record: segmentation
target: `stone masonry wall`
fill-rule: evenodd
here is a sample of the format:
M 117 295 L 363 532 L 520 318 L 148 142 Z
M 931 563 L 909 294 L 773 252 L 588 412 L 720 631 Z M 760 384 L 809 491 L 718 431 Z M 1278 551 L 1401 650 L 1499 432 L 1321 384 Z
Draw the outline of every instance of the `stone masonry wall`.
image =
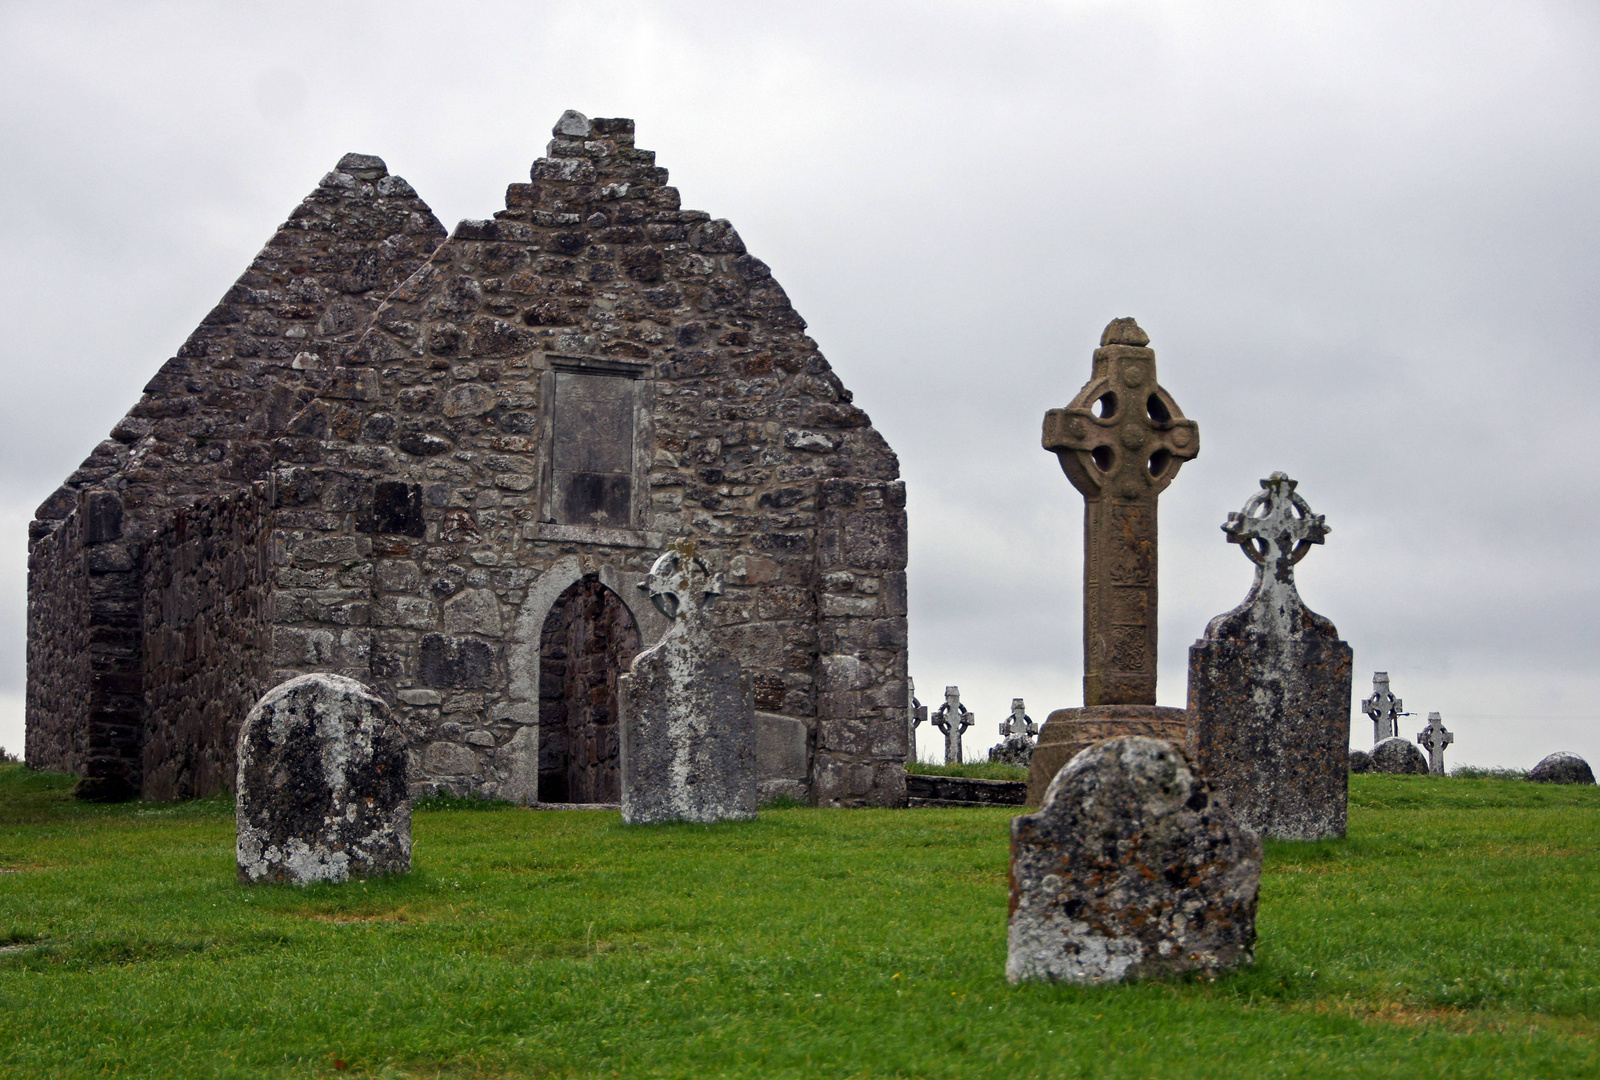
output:
M 350 153 L 302 202 L 204 322 L 147 385 L 142 399 L 39 510 L 30 526 L 28 727 L 31 765 L 84 773 L 85 752 L 71 747 L 95 741 L 96 769 L 113 771 L 139 788 L 145 718 L 142 624 L 143 546 L 173 528 L 175 509 L 246 487 L 282 464 L 317 459 L 325 426 L 340 423 L 339 395 L 351 392 L 330 369 L 368 324 L 381 298 L 424 262 L 445 232 L 412 189 L 374 157 Z M 115 537 L 96 540 L 43 542 L 71 519 L 99 499 L 96 528 L 106 529 L 115 509 Z M 86 580 L 95 598 L 86 617 L 82 604 L 67 601 L 84 586 L 85 559 L 93 566 Z M 92 677 L 67 641 L 87 641 Z
M 244 717 L 267 688 L 268 592 L 270 577 L 268 496 L 263 483 L 227 496 L 215 497 L 176 511 L 172 525 L 148 545 L 145 559 L 143 661 L 147 721 L 143 741 L 142 795 L 156 799 L 203 797 L 234 787 L 238 733 Z
M 637 579 L 670 536 L 694 536 L 728 575 L 728 589 L 715 609 L 720 633 L 754 676 L 758 708 L 803 719 L 810 732 L 817 800 L 832 804 L 903 802 L 905 503 L 896 458 L 833 373 L 778 284 L 728 223 L 682 208 L 651 153 L 634 148 L 632 122 L 566 116 L 528 183 L 509 186 L 506 207 L 491 221 L 465 222 L 377 312 L 373 328 L 330 375 L 360 392 L 341 401 L 351 418 L 328 428 L 320 457 L 279 488 L 302 491 L 305 499 L 279 520 L 284 589 L 301 605 L 274 627 L 274 679 L 318 667 L 367 677 L 401 707 L 426 783 L 490 795 L 527 782 L 528 725 L 537 725 L 537 694 L 519 691 L 512 655 L 527 599 L 563 559 Z M 553 521 L 549 456 L 552 380 L 568 366 L 608 374 L 622 369 L 641 383 L 642 490 L 630 528 L 585 528 Z M 353 479 L 365 470 L 403 488 L 385 495 Z M 366 627 L 355 625 L 363 580 L 373 589 Z M 455 732 L 488 732 L 495 745 L 467 742 Z
M 125 535 L 123 506 L 115 492 L 91 492 L 55 529 L 30 545 L 28 627 L 27 763 L 32 767 L 60 769 L 86 776 L 85 793 L 98 798 L 122 798 L 139 791 L 143 708 L 140 656 L 142 633 L 140 611 L 142 546 Z

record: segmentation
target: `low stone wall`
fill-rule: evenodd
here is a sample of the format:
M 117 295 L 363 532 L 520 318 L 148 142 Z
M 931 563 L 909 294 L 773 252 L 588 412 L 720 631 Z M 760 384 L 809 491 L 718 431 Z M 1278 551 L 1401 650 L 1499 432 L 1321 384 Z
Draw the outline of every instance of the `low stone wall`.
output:
M 203 797 L 234 786 L 236 743 L 241 722 L 268 685 L 269 508 L 261 484 L 226 497 L 210 499 L 177 512 L 171 525 L 147 547 L 144 578 L 143 661 L 147 714 L 142 751 L 143 797 L 161 799 Z

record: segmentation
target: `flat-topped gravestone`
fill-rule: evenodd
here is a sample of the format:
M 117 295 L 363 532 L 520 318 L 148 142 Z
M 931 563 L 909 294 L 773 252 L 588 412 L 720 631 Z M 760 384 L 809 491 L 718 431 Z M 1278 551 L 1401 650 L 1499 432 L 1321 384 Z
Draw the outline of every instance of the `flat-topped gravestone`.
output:
M 1445 775 L 1444 754 L 1445 748 L 1454 742 L 1454 734 L 1445 729 L 1439 712 L 1429 712 L 1428 717 L 1428 725 L 1417 737 L 1417 741 L 1429 754 L 1429 771 L 1435 775 Z
M 1544 757 L 1527 775 L 1527 779 L 1536 782 L 1595 785 L 1595 776 L 1590 766 L 1584 758 L 1572 752 L 1557 752 Z
M 1229 542 L 1238 544 L 1255 565 L 1254 585 L 1240 607 L 1213 619 L 1190 651 L 1188 748 L 1206 776 L 1226 798 L 1239 818 L 1264 836 L 1280 839 L 1312 839 L 1343 836 L 1347 818 L 1352 652 L 1331 621 L 1305 607 L 1296 588 L 1293 568 L 1329 531 L 1322 516 L 1313 514 L 1292 480 L 1280 471 L 1261 481 L 1261 490 L 1222 526 Z
M 305 884 L 405 872 L 410 869 L 410 809 L 405 736 L 385 702 L 361 683 L 335 674 L 306 674 L 269 689 L 249 713 L 239 735 L 236 801 L 238 878 L 242 883 L 281 882 Z
M 713 574 L 692 541 L 678 541 L 661 555 L 640 587 L 673 624 L 658 644 L 634 658 L 630 672 L 619 679 L 621 806 L 624 823 L 707 822 L 756 818 L 758 794 L 755 720 L 752 681 L 734 656 L 714 641 L 706 608 L 722 591 L 721 575 Z
M 1371 772 L 1398 775 L 1426 775 L 1429 771 L 1428 762 L 1418 747 L 1402 737 L 1395 737 L 1381 741 L 1370 752 Z
M 1121 735 L 1145 735 L 1183 743 L 1187 722 L 1186 710 L 1156 707 L 1157 615 L 1157 498 L 1199 449 L 1198 425 L 1185 417 L 1170 394 L 1157 383 L 1155 356 L 1147 335 L 1131 317 L 1108 323 L 1094 353 L 1091 377 L 1067 407 L 1046 412 L 1041 439 L 1084 500 L 1083 620 L 1084 708 L 1055 710 L 1047 717 L 1031 759 L 1028 804 L 1037 806 L 1056 771 L 1077 752 L 1099 739 Z
M 1115 982 L 1193 971 L 1214 972 L 1252 963 L 1262 852 L 1260 838 L 1237 820 L 1183 752 L 1166 740 L 1117 736 L 1080 752 L 1052 780 L 1039 811 L 1012 819 L 1007 974 L 1008 981 L 1060 981 L 1088 984 Z

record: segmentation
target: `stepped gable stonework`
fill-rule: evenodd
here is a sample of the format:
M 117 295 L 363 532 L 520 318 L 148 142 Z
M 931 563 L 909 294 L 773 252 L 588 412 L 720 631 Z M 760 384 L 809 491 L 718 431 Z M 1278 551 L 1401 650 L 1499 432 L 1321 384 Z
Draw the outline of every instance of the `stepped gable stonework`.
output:
M 227 676 L 240 703 L 292 675 L 324 670 L 360 680 L 390 702 L 409 739 L 414 793 L 440 790 L 534 802 L 561 764 L 540 759 L 540 728 L 560 714 L 540 673 L 545 623 L 570 589 L 602 589 L 628 610 L 605 617 L 633 623 L 641 649 L 655 644 L 669 625 L 635 589 L 670 540 L 692 538 L 727 578 L 711 630 L 750 675 L 759 730 L 804 731 L 805 774 L 783 762 L 782 793 L 827 805 L 903 805 L 907 723 L 904 493 L 895 456 L 828 365 L 772 275 L 727 222 L 683 208 L 652 153 L 634 147 L 632 122 L 565 114 L 529 181 L 509 186 L 505 208 L 489 220 L 464 222 L 391 291 L 378 309 L 327 350 L 276 349 L 304 385 L 281 411 L 253 398 L 238 407 L 250 423 L 288 426 L 260 443 L 273 457 L 259 480 L 243 466 L 229 498 L 260 500 L 259 562 L 227 571 L 231 582 L 260 576 L 261 614 L 236 626 L 259 641 L 259 670 Z M 70 657 L 85 633 L 79 613 L 96 602 L 84 587 L 92 545 L 85 539 L 35 572 L 29 600 L 42 611 L 29 655 Z M 47 668 L 30 662 L 29 762 L 83 772 L 82 715 L 57 688 L 71 661 Z M 150 723 L 148 704 L 169 675 L 135 670 L 123 686 L 129 784 L 163 798 L 204 789 L 150 790 L 144 781 Z M 212 437 L 166 465 L 210 491 L 211 454 L 234 460 Z M 134 567 L 121 587 L 136 608 L 144 591 L 142 547 L 118 558 Z M 563 746 L 608 746 L 615 732 L 572 728 Z M 197 656 L 207 642 L 166 641 L 164 655 Z M 193 740 L 180 733 L 159 756 L 166 762 L 189 753 Z M 610 703 L 564 714 L 591 718 L 613 714 Z M 308 338 L 326 321 L 326 309 L 302 329 Z M 188 513 L 213 515 L 208 493 Z M 184 574 L 222 580 L 202 565 Z
M 58 490 L 40 506 L 30 527 L 28 627 L 27 762 L 80 774 L 93 796 L 176 798 L 210 794 L 232 783 L 234 746 L 241 720 L 268 685 L 265 658 L 269 488 L 275 469 L 320 459 L 324 429 L 349 418 L 339 359 L 364 331 L 383 297 L 420 267 L 445 236 L 444 228 L 408 184 L 372 155 L 346 154 L 299 205 L 197 329 L 149 382 L 141 399 Z

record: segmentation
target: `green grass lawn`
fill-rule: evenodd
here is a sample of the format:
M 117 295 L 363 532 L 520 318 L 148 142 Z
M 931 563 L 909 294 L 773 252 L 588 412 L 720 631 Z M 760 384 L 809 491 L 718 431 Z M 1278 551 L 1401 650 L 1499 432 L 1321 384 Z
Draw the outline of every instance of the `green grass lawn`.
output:
M 415 817 L 414 873 L 400 879 L 305 889 L 235 885 L 230 804 L 87 806 L 68 799 L 70 780 L 4 765 L 0 778 L 0 1076 L 492 1076 L 1373 1077 L 1583 1076 L 1600 1074 L 1600 789 L 1549 788 L 1515 780 L 1353 777 L 1349 840 L 1267 847 L 1255 968 L 1217 981 L 1085 989 L 1004 983 L 1008 810 L 834 811 L 798 808 L 765 811 L 757 823 L 624 829 L 616 813 L 424 808 Z

